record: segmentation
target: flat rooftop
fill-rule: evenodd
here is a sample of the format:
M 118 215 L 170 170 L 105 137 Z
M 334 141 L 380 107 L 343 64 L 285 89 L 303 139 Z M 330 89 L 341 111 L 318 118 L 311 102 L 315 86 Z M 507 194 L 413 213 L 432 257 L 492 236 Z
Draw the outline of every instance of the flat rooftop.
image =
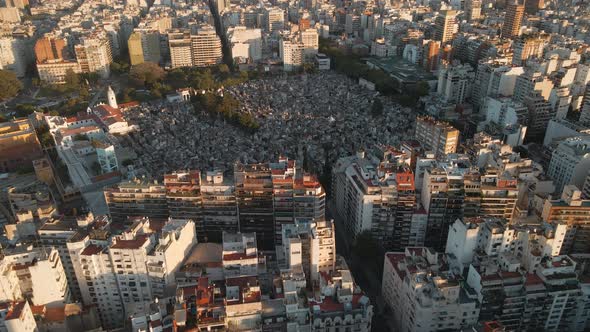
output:
M 205 263 L 220 262 L 222 261 L 222 251 L 223 253 L 222 245 L 217 243 L 199 243 L 193 247 L 190 253 L 185 260 L 184 265 L 201 264 Z
M 412 82 L 436 80 L 436 78 L 433 74 L 424 70 L 424 69 L 409 62 L 400 57 L 375 58 L 371 57 L 362 59 L 368 64 L 381 69 L 395 78 L 401 81 L 410 83 Z

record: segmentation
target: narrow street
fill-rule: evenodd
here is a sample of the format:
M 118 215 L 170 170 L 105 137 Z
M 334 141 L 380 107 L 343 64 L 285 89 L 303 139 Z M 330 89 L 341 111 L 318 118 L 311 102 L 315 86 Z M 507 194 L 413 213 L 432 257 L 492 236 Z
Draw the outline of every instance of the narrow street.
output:
M 342 225 L 342 220 L 335 209 L 331 200 L 327 200 L 326 217 L 335 221 L 337 253 L 345 258 L 350 270 L 354 277 L 356 282 L 370 299 L 374 307 L 375 314 L 372 325 L 372 331 L 378 332 L 385 331 L 394 331 L 394 323 L 392 317 L 387 317 L 384 312 L 385 308 L 385 304 L 381 292 L 381 282 L 376 271 L 374 271 L 363 264 L 362 260 L 352 250 L 353 243 L 350 243 L 350 239 L 344 231 Z

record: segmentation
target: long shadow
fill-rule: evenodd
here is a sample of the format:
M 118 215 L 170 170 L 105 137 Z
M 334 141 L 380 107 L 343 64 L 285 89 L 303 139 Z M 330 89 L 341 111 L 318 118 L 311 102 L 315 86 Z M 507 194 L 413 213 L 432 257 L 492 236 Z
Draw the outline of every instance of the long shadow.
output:
M 233 72 L 234 68 L 233 63 L 233 58 L 231 49 L 231 45 L 227 37 L 226 30 L 224 29 L 222 20 L 216 4 L 216 0 L 208 0 L 208 4 L 212 15 L 214 19 L 214 24 L 216 33 L 220 39 L 222 47 L 222 53 L 223 55 L 222 60 Z M 224 0 L 217 0 L 220 1 Z

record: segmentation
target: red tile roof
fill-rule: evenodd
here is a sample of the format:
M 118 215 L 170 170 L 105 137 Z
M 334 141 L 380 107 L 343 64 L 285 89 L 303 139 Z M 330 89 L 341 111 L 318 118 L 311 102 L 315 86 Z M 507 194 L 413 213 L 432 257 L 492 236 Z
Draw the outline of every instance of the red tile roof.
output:
M 528 273 L 526 276 L 525 286 L 536 285 L 541 284 L 542 286 L 543 282 L 542 279 L 538 276 L 537 275 L 532 273 Z
M 86 126 L 84 127 L 68 129 L 62 129 L 60 132 L 63 137 L 69 136 L 73 136 L 86 133 L 98 131 L 101 129 L 96 126 Z
M 233 253 L 231 254 L 227 254 L 223 255 L 223 260 L 229 260 L 227 261 L 235 260 L 248 259 L 252 259 L 258 257 L 255 255 L 248 255 L 245 253 Z
M 339 312 L 344 311 L 344 303 L 340 303 L 336 301 L 330 297 L 325 297 L 322 302 L 310 301 L 310 306 L 319 305 L 321 312 Z M 353 310 L 359 308 L 359 300 L 365 295 L 361 294 L 354 294 L 351 302 Z
M 111 247 L 111 249 L 138 249 L 143 246 L 146 242 L 148 238 L 148 235 L 142 234 L 141 235 L 137 235 L 134 239 L 130 240 L 118 239 L 116 241 Z
M 52 322 L 61 322 L 65 321 L 66 317 L 64 307 L 57 307 L 53 308 L 46 308 L 46 311 L 44 316 L 45 320 Z
M 80 255 L 89 256 L 95 255 L 102 252 L 105 249 L 102 247 L 94 244 L 90 244 L 82 251 Z
M 45 314 L 46 310 L 46 306 L 45 305 L 41 305 L 35 306 L 37 305 L 31 305 L 31 310 L 33 314 L 33 315 L 42 316 Z
M 8 312 L 4 320 L 20 319 L 24 308 L 27 302 L 24 301 L 20 302 L 13 303 Z
M 133 107 L 141 105 L 140 104 L 140 103 L 136 101 L 130 101 L 132 102 L 118 104 L 119 109 L 124 109 Z

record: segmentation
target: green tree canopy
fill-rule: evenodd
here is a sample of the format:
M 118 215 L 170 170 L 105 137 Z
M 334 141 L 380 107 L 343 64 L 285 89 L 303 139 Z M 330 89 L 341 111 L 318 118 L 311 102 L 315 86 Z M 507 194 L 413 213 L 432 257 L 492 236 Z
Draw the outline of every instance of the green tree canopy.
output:
M 150 87 L 157 82 L 163 79 L 165 75 L 164 71 L 158 64 L 150 62 L 145 62 L 131 67 L 129 74 L 130 81 L 137 86 Z
M 65 77 L 65 84 L 70 87 L 76 87 L 80 85 L 80 76 L 73 71 L 72 69 L 68 69 L 66 72 Z
M 30 104 L 19 104 L 15 106 L 16 110 L 15 115 L 18 118 L 25 117 L 29 116 L 29 115 L 38 110 L 34 105 Z
M 198 90 L 207 90 L 214 89 L 218 87 L 218 85 L 209 69 L 204 69 L 206 70 L 202 70 L 192 71 L 189 76 L 190 85 L 194 88 Z
M 110 68 L 113 73 L 118 75 L 123 74 L 128 72 L 130 66 L 128 62 L 122 59 L 116 59 L 111 63 Z
M 166 74 L 166 76 L 165 81 L 175 89 L 187 87 L 188 84 L 187 79 L 187 75 L 182 69 L 178 68 L 170 71 Z
M 11 98 L 17 95 L 22 88 L 22 84 L 21 83 L 13 72 L 5 70 L 0 70 L 0 102 Z
M 429 82 L 421 81 L 417 83 L 417 84 L 415 92 L 418 97 L 420 97 L 428 95 L 430 91 L 430 87 L 428 83 Z

